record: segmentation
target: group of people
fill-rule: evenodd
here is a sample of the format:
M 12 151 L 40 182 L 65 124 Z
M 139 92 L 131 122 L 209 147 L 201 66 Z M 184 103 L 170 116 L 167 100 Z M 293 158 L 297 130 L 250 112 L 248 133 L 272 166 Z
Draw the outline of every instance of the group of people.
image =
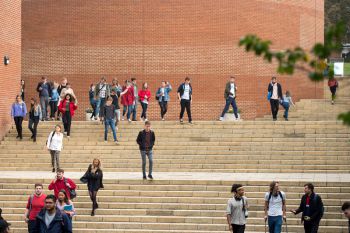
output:
M 274 181 L 270 183 L 269 192 L 266 192 L 264 196 L 264 207 L 265 233 L 266 231 L 266 225 L 268 225 L 268 233 L 282 233 L 282 225 L 284 221 L 287 225 L 287 219 L 286 196 L 285 192 L 281 191 L 279 186 L 279 182 Z M 301 218 L 304 228 L 305 233 L 317 233 L 318 231 L 319 225 L 324 213 L 324 206 L 320 195 L 315 193 L 313 183 L 306 183 L 304 186 L 304 195 L 302 196 L 299 208 L 289 211 L 295 215 L 302 213 Z M 233 197 L 228 200 L 226 211 L 227 217 L 227 221 L 230 231 L 234 233 L 244 233 L 249 214 L 248 209 L 249 209 L 248 198 L 244 195 L 245 193 L 244 187 L 240 184 L 232 184 L 231 193 L 233 193 Z M 341 209 L 349 220 L 349 233 L 350 231 L 350 202 L 346 202 L 342 205 Z

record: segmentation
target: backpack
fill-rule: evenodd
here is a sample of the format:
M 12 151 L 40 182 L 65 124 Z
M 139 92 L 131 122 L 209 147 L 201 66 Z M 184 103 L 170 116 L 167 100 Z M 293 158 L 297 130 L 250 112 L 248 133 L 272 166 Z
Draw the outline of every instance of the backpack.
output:
M 67 178 L 64 177 L 64 182 L 66 186 L 67 187 L 70 194 L 70 198 L 72 201 L 75 197 L 76 198 L 77 195 L 75 190 L 68 187 L 67 184 Z
M 27 214 L 27 218 L 29 218 L 30 213 L 32 209 L 32 204 L 34 197 L 34 195 L 32 194 L 30 195 L 29 204 L 29 210 Z

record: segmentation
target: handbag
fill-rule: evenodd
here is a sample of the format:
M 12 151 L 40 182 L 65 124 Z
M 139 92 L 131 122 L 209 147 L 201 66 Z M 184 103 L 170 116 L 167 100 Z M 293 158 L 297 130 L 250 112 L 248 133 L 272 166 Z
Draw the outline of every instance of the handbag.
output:
M 64 178 L 64 182 L 66 186 L 67 187 L 70 194 L 70 198 L 71 200 L 75 198 L 76 198 L 77 195 L 75 190 L 68 187 L 67 184 L 67 180 L 68 179 Z

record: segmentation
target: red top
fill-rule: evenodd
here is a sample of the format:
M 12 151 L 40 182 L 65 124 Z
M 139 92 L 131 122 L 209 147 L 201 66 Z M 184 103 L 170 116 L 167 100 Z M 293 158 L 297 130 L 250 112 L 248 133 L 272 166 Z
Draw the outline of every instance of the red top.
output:
M 64 182 L 64 178 L 60 180 L 56 180 L 56 182 L 55 183 L 51 182 L 48 188 L 50 190 L 54 190 L 54 194 L 56 198 L 58 198 L 58 194 L 60 190 L 64 189 L 66 192 L 68 199 L 70 199 L 70 194 L 68 188 L 65 184 Z M 76 185 L 71 179 L 67 178 L 66 177 L 67 183 L 69 183 L 71 187 L 71 189 L 76 189 Z
M 140 90 L 138 93 L 138 95 L 140 99 L 141 102 L 144 100 L 146 95 L 147 95 L 148 99 L 147 97 L 147 100 L 149 103 L 151 94 L 149 90 Z
M 65 113 L 66 109 L 66 99 L 65 99 L 61 101 L 58 107 L 59 111 L 63 113 Z M 77 108 L 77 106 L 73 103 L 75 102 L 71 102 L 69 103 L 70 115 L 73 116 L 74 116 L 74 112 Z
M 334 77 L 332 80 L 331 78 L 328 82 L 328 86 L 330 87 L 337 86 L 337 82 L 338 83 L 336 79 Z
M 310 196 L 307 196 L 306 199 L 306 205 L 309 205 L 310 203 Z
M 37 215 L 41 210 L 43 207 L 44 209 L 46 195 L 44 194 L 40 194 L 42 195 L 38 197 L 38 196 L 34 194 L 33 197 L 33 199 L 31 203 L 32 207 L 29 214 L 29 220 L 35 220 Z M 26 208 L 29 210 L 30 208 L 30 201 L 31 197 L 29 196 Z
M 127 89 L 129 90 L 122 96 L 121 103 L 125 106 L 133 105 L 133 103 L 135 99 L 134 93 L 134 89 L 133 86 L 131 86 Z M 127 88 L 123 88 L 123 92 L 125 89 Z

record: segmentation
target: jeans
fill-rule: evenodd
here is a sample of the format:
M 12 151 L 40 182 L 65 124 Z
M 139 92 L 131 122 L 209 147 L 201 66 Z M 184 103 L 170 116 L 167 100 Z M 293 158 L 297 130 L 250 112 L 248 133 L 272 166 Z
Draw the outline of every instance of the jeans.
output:
M 96 109 L 95 116 L 103 117 L 103 110 L 106 100 L 106 98 L 100 98 L 96 100 Z
M 148 104 L 141 102 L 142 111 L 141 118 L 147 119 L 147 115 L 145 114 L 147 114 L 147 110 Z
M 29 220 L 28 223 L 28 233 L 35 233 L 36 231 L 36 221 L 34 220 Z
M 273 118 L 273 119 L 277 119 L 278 109 L 279 111 L 279 100 L 277 99 L 278 100 L 274 99 L 270 99 L 271 110 Z
M 139 98 L 135 97 L 135 104 L 132 105 L 132 120 L 135 121 L 136 121 L 136 116 L 138 103 L 138 99 Z
M 283 115 L 285 119 L 288 119 L 288 114 L 290 106 L 289 102 L 283 102 L 282 105 L 285 110 L 284 115 Z
M 269 229 L 269 233 L 281 233 L 282 226 L 283 220 L 282 216 L 268 216 L 268 223 Z
M 32 134 L 34 140 L 35 138 L 36 140 L 37 131 L 37 127 L 40 119 L 38 118 L 40 117 L 36 117 L 33 119 L 29 119 L 28 126 L 28 127 Z
M 51 158 L 52 167 L 56 169 L 59 168 L 60 168 L 59 163 L 59 161 L 60 151 L 54 150 L 50 150 Z
M 319 222 L 320 221 L 304 221 L 304 227 L 305 233 L 316 233 L 318 232 Z
M 116 109 L 115 111 L 116 115 L 116 124 L 119 122 L 121 117 L 120 116 L 120 109 Z
M 129 120 L 131 115 L 133 112 L 133 106 L 135 105 L 128 105 L 127 112 L 127 119 Z
M 180 101 L 181 106 L 180 119 L 182 119 L 184 114 L 185 108 L 188 116 L 189 123 L 190 122 L 192 122 L 191 111 L 191 101 L 189 100 L 181 99 L 181 103 Z
M 48 111 L 49 101 L 49 97 L 47 96 L 48 97 L 42 96 L 40 96 L 40 102 L 42 113 L 42 120 L 47 119 L 48 117 L 47 113 Z
M 231 224 L 232 226 L 233 233 L 244 233 L 245 229 L 245 225 L 241 225 Z
M 107 141 L 108 130 L 108 126 L 110 126 L 112 130 L 114 139 L 115 142 L 117 140 L 116 133 L 115 123 L 114 119 L 105 119 L 105 125 L 104 140 Z
M 22 127 L 23 117 L 19 116 L 15 117 L 14 118 L 14 119 L 16 127 L 17 132 L 20 139 L 22 139 Z
M 163 101 L 159 102 L 159 103 L 161 110 L 161 118 L 165 118 L 164 117 L 167 112 L 167 110 L 168 104 L 167 106 L 167 101 Z
M 235 98 L 234 98 L 230 96 L 226 99 L 226 103 L 223 111 L 221 115 L 221 117 L 224 117 L 225 113 L 227 113 L 228 109 L 229 111 L 229 106 L 232 105 L 234 112 L 235 117 L 238 118 L 238 111 L 236 103 Z
M 58 101 L 50 101 L 50 117 L 53 118 L 55 117 L 55 113 L 57 112 L 58 108 Z
M 152 175 L 153 165 L 153 151 L 151 150 L 147 151 L 145 150 L 141 150 L 140 152 L 142 160 L 142 168 L 143 176 L 146 176 L 146 157 L 148 154 L 149 164 L 149 170 L 148 174 L 151 175 Z
M 123 118 L 127 112 L 128 106 L 127 105 L 123 105 Z
M 70 136 L 71 124 L 72 116 L 71 118 L 70 112 L 67 112 L 63 113 L 62 119 L 64 126 L 64 130 L 67 134 L 67 136 Z
M 90 104 L 92 108 L 92 112 L 93 110 L 91 117 L 92 120 L 92 118 L 97 116 L 96 113 L 96 100 L 92 99 L 91 101 L 90 99 Z
M 331 88 L 330 86 L 330 90 L 332 95 L 332 101 L 336 100 L 335 99 L 337 86 L 336 88 L 336 86 L 332 86 Z

